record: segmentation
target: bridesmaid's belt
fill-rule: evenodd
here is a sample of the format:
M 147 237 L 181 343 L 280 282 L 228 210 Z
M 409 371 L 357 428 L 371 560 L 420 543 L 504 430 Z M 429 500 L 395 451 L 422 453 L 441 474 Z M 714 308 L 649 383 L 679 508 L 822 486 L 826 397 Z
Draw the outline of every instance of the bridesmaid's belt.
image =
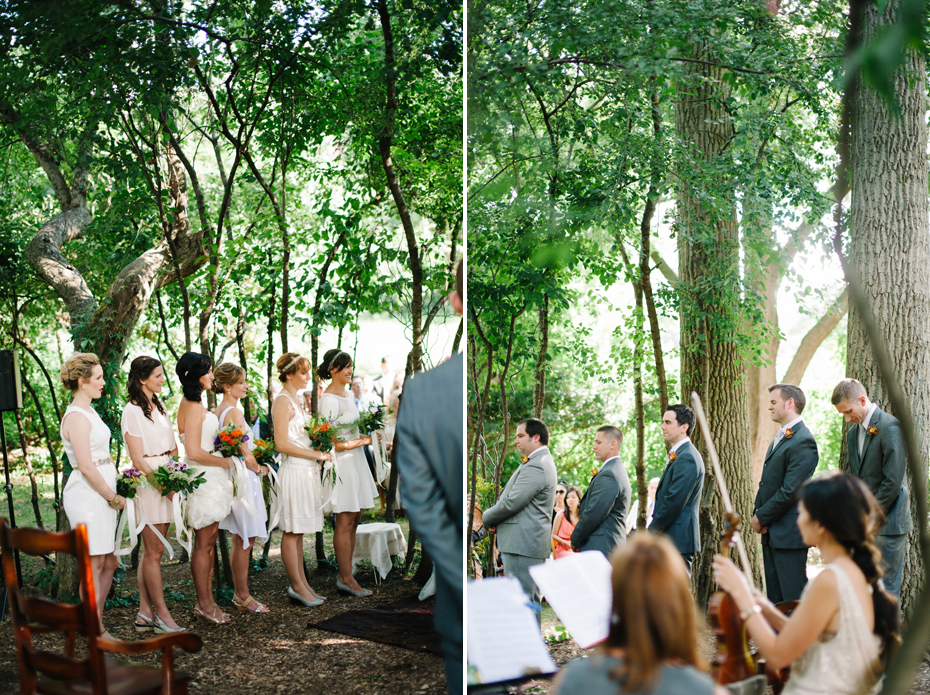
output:
M 143 458 L 157 458 L 170 457 L 170 451 L 167 451 L 160 454 L 147 455 L 143 455 Z
M 93 466 L 98 467 L 107 465 L 111 465 L 114 463 L 111 457 L 108 457 L 93 461 Z

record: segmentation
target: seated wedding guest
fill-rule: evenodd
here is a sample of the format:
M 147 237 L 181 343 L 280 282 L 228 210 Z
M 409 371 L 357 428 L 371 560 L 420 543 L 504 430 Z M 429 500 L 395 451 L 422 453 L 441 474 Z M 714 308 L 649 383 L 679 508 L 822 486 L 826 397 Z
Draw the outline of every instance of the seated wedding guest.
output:
M 553 553 L 556 560 L 573 552 L 571 545 L 571 535 L 579 519 L 579 506 L 581 499 L 581 493 L 579 488 L 575 486 L 570 486 L 565 495 L 565 504 L 562 512 L 558 513 L 553 523 L 552 536 L 554 548 Z
M 558 517 L 560 513 L 564 512 L 565 506 L 565 497 L 568 485 L 565 481 L 560 480 L 556 487 L 554 505 L 552 515 L 553 522 Z
M 881 581 L 880 554 L 875 544 L 875 531 L 881 517 L 881 510 L 875 498 L 863 482 L 848 474 L 833 471 L 811 479 L 801 489 L 797 523 L 805 543 L 818 548 L 826 567 L 806 587 L 799 604 L 789 617 L 778 611 L 762 592 L 751 588 L 745 576 L 731 560 L 717 554 L 713 564 L 716 581 L 736 602 L 749 635 L 770 667 L 777 670 L 791 664 L 791 676 L 783 693 L 830 693 L 841 695 L 872 691 L 881 676 L 881 658 L 889 647 L 899 642 L 899 619 L 896 600 L 886 592 Z
M 353 378 L 351 389 L 356 407 L 360 413 L 369 410 L 370 402 L 364 382 L 364 380 L 360 377 L 357 376 Z
M 552 693 L 596 695 L 644 694 L 657 695 L 696 695 L 725 694 L 705 672 L 706 664 L 699 651 L 698 621 L 690 590 L 691 584 L 677 549 L 667 538 L 638 533 L 611 554 L 613 600 L 609 633 L 591 657 L 574 660 L 561 670 L 554 682 Z

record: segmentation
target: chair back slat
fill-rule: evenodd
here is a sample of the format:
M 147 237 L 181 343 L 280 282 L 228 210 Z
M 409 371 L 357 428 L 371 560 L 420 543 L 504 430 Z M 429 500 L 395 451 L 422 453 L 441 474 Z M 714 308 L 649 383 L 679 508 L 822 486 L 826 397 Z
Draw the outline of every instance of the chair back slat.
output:
M 27 620 L 30 624 L 30 630 L 34 632 L 38 630 L 45 631 L 50 627 L 57 632 L 82 630 L 84 626 L 83 610 L 80 604 L 62 604 L 53 602 L 47 599 L 36 597 L 25 597 L 18 590 L 15 594 L 19 611 Z
M 33 527 L 31 528 L 9 528 L 6 533 L 6 544 L 12 549 L 16 549 L 23 553 L 39 556 L 49 554 L 53 552 L 65 552 L 76 555 L 75 536 L 74 531 L 58 533 L 47 531 Z
M 77 660 L 68 658 L 57 653 L 43 650 L 27 649 L 24 654 L 26 663 L 36 672 L 59 681 L 84 680 L 90 680 L 91 672 L 88 660 Z

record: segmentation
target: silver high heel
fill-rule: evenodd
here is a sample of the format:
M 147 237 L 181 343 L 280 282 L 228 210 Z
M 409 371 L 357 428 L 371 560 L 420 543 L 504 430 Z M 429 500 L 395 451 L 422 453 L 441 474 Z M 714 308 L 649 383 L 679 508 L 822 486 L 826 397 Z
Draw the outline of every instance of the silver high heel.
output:
M 154 617 L 154 623 L 153 632 L 156 634 L 170 634 L 184 631 L 187 629 L 183 627 L 170 628 L 157 614 Z
M 320 596 L 311 601 L 306 600 L 296 592 L 289 586 L 287 589 L 287 594 L 291 602 L 308 607 L 314 607 L 322 605 L 323 600 Z
M 155 620 L 153 618 L 149 618 L 138 612 L 134 625 L 134 627 L 136 632 L 149 632 L 154 630 L 156 626 Z
M 363 588 L 362 591 L 356 591 L 350 588 L 338 578 L 336 581 L 336 588 L 339 593 L 351 595 L 360 598 L 368 597 L 373 595 L 372 591 Z

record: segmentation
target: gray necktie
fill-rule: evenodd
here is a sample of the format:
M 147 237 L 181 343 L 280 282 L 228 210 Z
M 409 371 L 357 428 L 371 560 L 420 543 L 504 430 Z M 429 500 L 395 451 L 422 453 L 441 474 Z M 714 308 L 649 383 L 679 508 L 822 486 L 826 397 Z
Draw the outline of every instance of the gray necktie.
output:
M 859 452 L 860 457 L 864 449 L 864 445 L 866 440 L 867 430 L 866 424 L 864 422 L 857 427 L 859 427 L 858 440 Z
M 778 431 L 772 445 L 773 452 L 784 437 L 786 429 L 785 427 L 781 427 Z

